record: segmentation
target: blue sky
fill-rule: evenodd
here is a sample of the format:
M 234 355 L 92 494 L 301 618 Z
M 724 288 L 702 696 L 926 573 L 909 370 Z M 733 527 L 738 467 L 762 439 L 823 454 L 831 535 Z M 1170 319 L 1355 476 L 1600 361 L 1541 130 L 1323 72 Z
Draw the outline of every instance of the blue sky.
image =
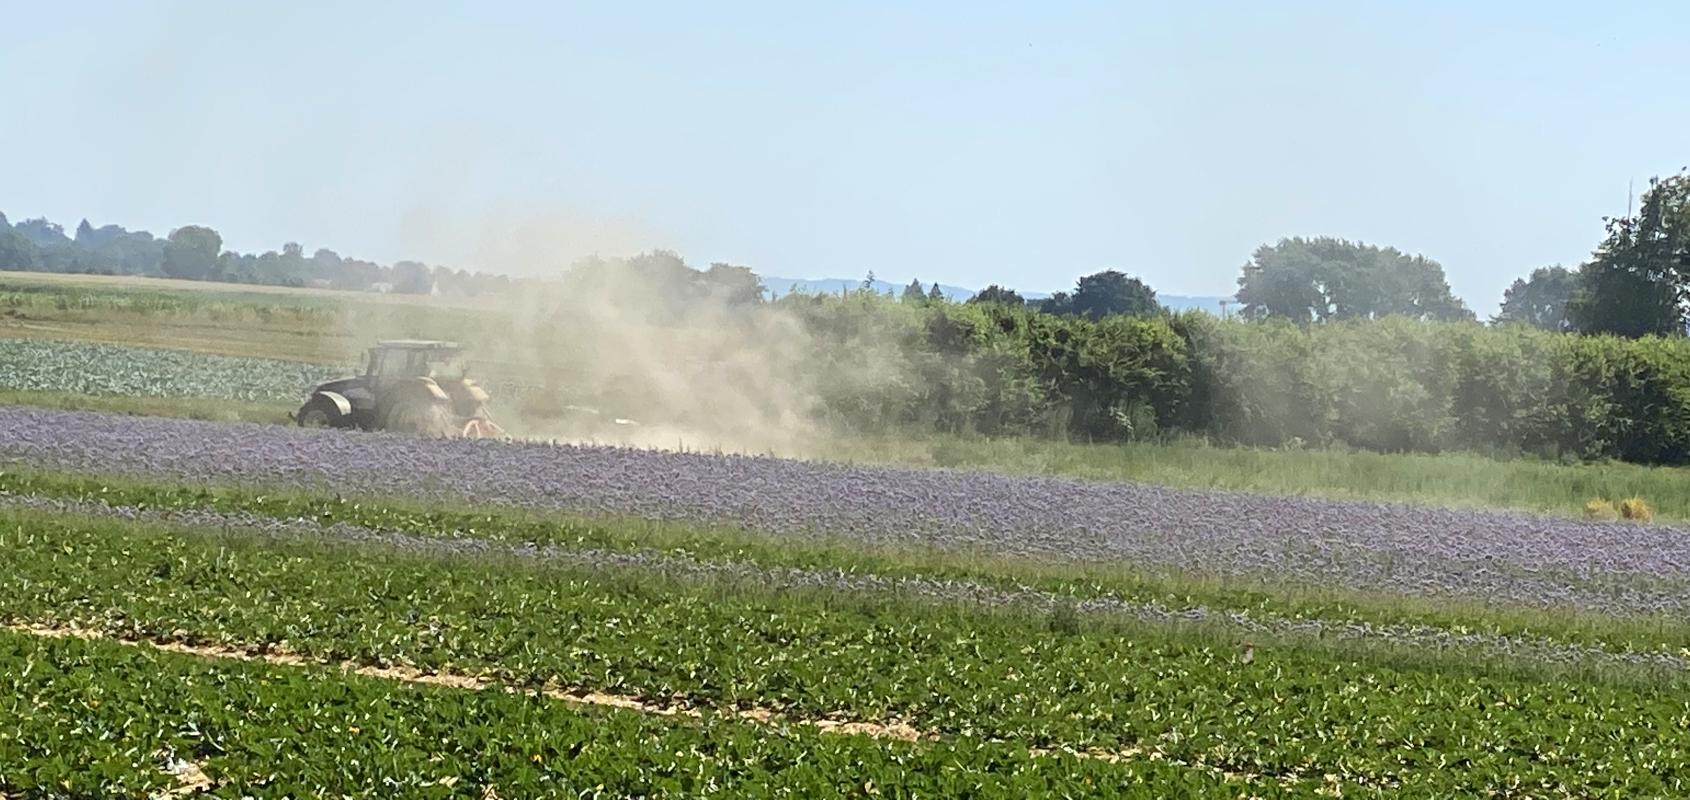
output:
M 1339 235 L 1423 253 L 1443 263 L 1458 294 L 1488 314 L 1509 281 L 1538 265 L 1579 262 L 1600 238 L 1602 216 L 1624 212 L 1628 184 L 1690 164 L 1690 60 L 1682 56 L 1690 3 L 1351 3 L 674 3 L 534 4 L 144 3 L 8 4 L 0 68 L 6 100 L 0 114 L 0 209 L 15 219 L 36 216 L 163 230 L 189 222 L 212 225 L 238 250 L 272 249 L 289 240 L 383 261 L 407 258 L 527 274 L 555 270 L 584 254 L 673 247 L 698 265 L 723 259 L 789 278 L 863 275 L 1052 291 L 1097 268 L 1121 268 L 1172 294 L 1224 294 L 1255 245 L 1289 235 Z

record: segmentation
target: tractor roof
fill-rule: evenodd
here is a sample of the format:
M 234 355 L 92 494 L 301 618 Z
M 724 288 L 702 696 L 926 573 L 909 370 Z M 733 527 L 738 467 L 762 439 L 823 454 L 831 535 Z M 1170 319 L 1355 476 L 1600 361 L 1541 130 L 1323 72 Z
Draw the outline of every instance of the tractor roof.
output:
M 379 340 L 376 345 L 381 348 L 412 350 L 457 350 L 462 349 L 457 342 L 434 340 L 421 340 L 401 339 L 399 340 Z

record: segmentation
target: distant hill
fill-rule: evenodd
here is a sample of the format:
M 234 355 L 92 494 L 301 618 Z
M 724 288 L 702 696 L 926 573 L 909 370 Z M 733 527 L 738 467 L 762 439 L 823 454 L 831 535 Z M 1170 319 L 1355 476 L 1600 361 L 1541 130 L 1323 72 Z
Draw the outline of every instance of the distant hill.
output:
M 771 296 L 783 296 L 796 292 L 811 294 L 838 294 L 857 290 L 863 282 L 859 279 L 828 278 L 818 279 L 799 279 L 776 277 L 761 277 L 763 284 Z M 1176 311 L 1195 309 L 1219 315 L 1222 311 L 1221 301 L 1232 302 L 1230 297 L 1212 296 L 1189 296 L 1158 294 L 1157 299 L 1163 306 Z M 976 290 L 962 287 L 940 284 L 940 292 L 953 301 L 964 301 L 973 295 Z M 906 285 L 877 280 L 871 285 L 875 291 L 882 294 L 900 295 Z M 1029 300 L 1046 299 L 1050 293 L 1022 292 L 1023 296 Z

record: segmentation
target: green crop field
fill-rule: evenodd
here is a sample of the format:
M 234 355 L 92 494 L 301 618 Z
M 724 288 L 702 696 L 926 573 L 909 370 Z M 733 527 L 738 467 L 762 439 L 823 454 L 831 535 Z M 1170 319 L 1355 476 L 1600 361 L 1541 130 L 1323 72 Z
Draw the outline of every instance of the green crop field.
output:
M 951 434 L 829 436 L 810 447 L 823 464 L 698 456 L 599 455 L 535 444 L 433 443 L 385 435 L 300 432 L 280 427 L 306 385 L 349 369 L 354 339 L 330 330 L 352 299 L 329 293 L 198 291 L 143 282 L 31 282 L 0 280 L 0 307 L 11 308 L 0 355 L 0 677 L 9 689 L 0 737 L 0 795 L 7 797 L 1447 797 L 1669 797 L 1690 795 L 1690 626 L 1683 622 L 1676 528 L 1571 523 L 1586 498 L 1645 496 L 1664 520 L 1690 519 L 1690 492 L 1677 468 L 1332 450 L 1221 448 L 1191 439 L 1105 444 Z M 1155 504 L 1184 502 L 1146 484 L 1303 497 L 1382 499 L 1460 507 L 1446 522 L 1493 507 L 1548 512 L 1552 517 L 1489 516 L 1456 539 L 1432 523 L 1397 532 L 1376 505 L 1307 525 L 1308 544 L 1228 539 L 1230 495 L 1179 518 Z M 1043 509 L 1051 521 L 1022 532 L 1059 543 L 1042 551 L 985 535 L 1007 503 Z M 1099 523 L 1049 498 L 1072 491 L 1106 504 L 1118 490 L 1128 511 Z M 1611 539 L 1613 557 L 1568 567 L 1558 547 L 1599 547 Z M 1224 550 L 1263 569 L 1227 572 L 1187 553 Z M 1256 527 L 1259 537 L 1325 507 L 1309 499 Z M 526 492 L 454 490 L 485 471 Z M 384 469 L 413 470 L 416 480 L 369 489 L 365 478 Z M 791 507 L 758 506 L 785 479 L 802 489 Z M 1470 567 L 1473 580 L 1431 587 L 1430 568 Z M 386 454 L 345 472 L 311 472 L 373 448 Z M 1109 554 L 1116 539 L 1150 542 L 1152 558 Z M 872 523 L 851 516 L 858 502 L 882 502 Z M 839 510 L 790 522 L 808 504 Z M 912 496 L 931 516 L 895 510 Z
M 303 493 L 195 491 L 37 472 L 6 480 L 0 542 L 10 556 L 0 568 L 0 660 L 17 724 L 0 732 L 0 784 L 10 792 L 143 796 L 180 778 L 166 764 L 189 763 L 208 793 L 254 796 L 352 793 L 379 784 L 416 796 L 560 796 L 603 785 L 609 794 L 874 794 L 869 783 L 892 795 L 1359 796 L 1678 794 L 1690 778 L 1690 700 L 1678 675 L 1597 665 L 1563 666 L 1466 649 L 1430 654 L 1383 640 L 1321 641 L 1190 623 L 1152 623 L 1104 611 L 1060 611 L 936 595 L 912 579 L 1044 586 L 1081 600 L 1101 592 L 1134 597 L 1131 583 L 1036 566 L 819 548 L 810 553 L 688 525 L 591 523 L 467 508 L 432 510 L 395 501 L 351 503 Z M 1604 631 L 1571 624 L 1572 616 L 1477 610 L 1442 618 L 1386 605 L 1327 605 L 1266 589 L 1253 598 L 1171 578 L 1138 593 L 1263 612 L 1544 635 L 1551 641 L 1628 653 L 1686 633 L 1663 623 Z M 824 580 L 781 589 L 760 572 L 679 570 L 672 560 L 683 555 L 714 565 L 907 579 L 877 590 Z M 347 538 L 333 526 L 360 524 L 389 538 Z
M 289 361 L 220 356 L 181 351 L 30 339 L 0 339 L 0 385 L 14 391 L 146 398 L 175 397 L 205 398 L 259 403 L 298 401 L 316 384 L 342 374 L 346 370 Z
M 1024 797 L 1031 796 L 1207 797 L 1236 792 L 1243 783 L 1209 771 L 1156 761 L 1111 761 L 1058 752 L 1036 754 L 1012 744 L 976 741 L 913 743 L 819 733 L 804 725 L 754 725 L 715 715 L 679 722 L 636 711 L 586 708 L 522 692 L 476 691 L 345 674 L 332 668 L 277 668 L 247 661 L 217 660 L 104 643 L 0 633 L 0 672 L 6 674 L 14 722 L 0 732 L 0 783 L 23 796 L 185 796 L 284 797 L 327 796 L 433 797 L 924 796 Z M 1261 796 L 1294 796 L 1294 792 L 1257 780 Z

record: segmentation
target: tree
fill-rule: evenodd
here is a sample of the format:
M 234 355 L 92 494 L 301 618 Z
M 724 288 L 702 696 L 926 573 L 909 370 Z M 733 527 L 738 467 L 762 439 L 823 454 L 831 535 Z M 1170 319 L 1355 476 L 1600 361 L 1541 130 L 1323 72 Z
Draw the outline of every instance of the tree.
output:
M 216 269 L 216 275 L 222 280 L 241 283 L 256 283 L 260 282 L 258 274 L 258 258 L 249 254 L 242 254 L 231 251 L 224 251 L 218 258 Z
M 318 248 L 307 262 L 307 274 L 311 280 L 328 281 L 331 285 L 341 277 L 343 270 L 343 259 L 335 252 L 326 248 Z
M 1327 237 L 1311 239 L 1291 238 L 1258 248 L 1241 272 L 1238 296 L 1244 317 L 1254 319 L 1280 317 L 1303 323 L 1342 319 L 1369 319 L 1397 315 L 1420 319 L 1469 320 L 1475 317 L 1451 292 L 1440 264 L 1422 256 L 1410 256 L 1392 248 L 1384 248 Z
M 913 279 L 911 283 L 904 288 L 901 298 L 902 302 L 916 303 L 923 302 L 926 298 L 926 294 L 919 279 Z
M 0 226 L 0 269 L 29 269 L 35 267 L 35 247 L 26 237 L 7 226 Z
M 969 298 L 966 302 L 970 304 L 983 304 L 988 303 L 1016 307 L 1023 307 L 1026 302 L 1023 297 L 1013 290 L 992 283 Z
M 187 225 L 172 231 L 166 239 L 161 266 L 166 276 L 196 280 L 208 280 L 217 276 L 222 242 L 220 235 L 208 226 Z
M 704 289 L 699 280 L 699 273 L 686 264 L 679 254 L 665 250 L 654 250 L 623 259 L 608 259 L 592 256 L 574 263 L 564 277 L 565 284 L 574 295 L 583 298 L 592 298 L 610 308 L 635 309 L 655 320 L 672 317 L 695 303 Z
M 1060 316 L 1072 314 L 1072 299 L 1069 293 L 1065 291 L 1057 291 L 1044 300 L 1033 303 L 1034 309 L 1042 313 Z
M 1683 335 L 1686 329 L 1686 309 L 1690 302 L 1690 172 L 1663 179 L 1652 179 L 1636 215 L 1606 220 L 1607 237 L 1580 271 L 1581 287 L 1569 305 L 1569 315 L 1578 331 L 1611 334 L 1634 337 L 1650 334 Z
M 616 283 L 621 302 L 631 306 L 644 304 L 653 309 L 678 311 L 695 302 L 700 291 L 698 280 L 699 275 L 677 252 L 669 250 L 655 250 L 621 261 L 610 262 L 608 273 L 617 276 Z
M 947 299 L 938 282 L 934 282 L 931 286 L 928 295 L 928 301 L 934 303 L 943 302 Z
M 1682 314 L 1673 284 L 1616 266 L 1599 258 L 1582 265 L 1578 276 L 1579 290 L 1569 303 L 1568 316 L 1573 328 L 1581 333 L 1610 334 L 1631 338 L 1649 335 L 1676 335 L 1682 331 Z
M 1160 307 L 1156 300 L 1154 291 L 1140 280 L 1112 269 L 1085 276 L 1079 279 L 1069 301 L 1069 312 L 1095 320 L 1117 315 L 1142 316 L 1155 315 Z
M 1578 274 L 1558 265 L 1534 270 L 1527 279 L 1516 279 L 1506 291 L 1498 314 L 1491 319 L 1494 324 L 1523 324 L 1547 330 L 1564 331 L 1569 329 L 1568 306 L 1578 288 L 1580 280 Z
M 289 286 L 302 286 L 306 284 L 308 268 L 302 245 L 296 242 L 284 243 L 282 252 L 267 262 L 268 274 L 263 277 L 264 282 Z
M 38 247 L 43 248 L 50 248 L 70 244 L 71 240 L 65 235 L 62 226 L 42 218 L 32 218 L 16 224 L 13 229 L 22 234 Z
M 456 271 L 444 266 L 433 266 L 430 271 L 430 280 L 433 292 L 440 294 L 468 294 L 464 290 L 464 281 L 465 275 L 460 271 Z
M 1324 288 L 1323 266 L 1311 251 L 1310 243 L 1300 239 L 1287 239 L 1274 246 L 1262 245 L 1242 269 L 1237 297 L 1241 306 L 1240 315 L 1248 319 L 1285 318 L 1300 323 L 1326 319 L 1330 314 L 1331 303 Z
M 375 263 L 354 258 L 345 258 L 339 262 L 339 272 L 331 277 L 331 286 L 342 289 L 366 290 L 383 281 L 383 269 Z
M 76 229 L 74 239 L 75 243 L 86 245 L 91 243 L 94 237 L 94 230 L 86 218 L 83 218 Z
M 403 294 L 430 294 L 434 288 L 433 277 L 430 270 L 426 265 L 412 261 L 401 261 L 394 264 L 392 270 L 392 292 Z
M 760 304 L 763 300 L 764 288 L 760 279 L 750 268 L 719 262 L 712 264 L 701 276 L 709 296 L 729 306 L 746 306 Z

